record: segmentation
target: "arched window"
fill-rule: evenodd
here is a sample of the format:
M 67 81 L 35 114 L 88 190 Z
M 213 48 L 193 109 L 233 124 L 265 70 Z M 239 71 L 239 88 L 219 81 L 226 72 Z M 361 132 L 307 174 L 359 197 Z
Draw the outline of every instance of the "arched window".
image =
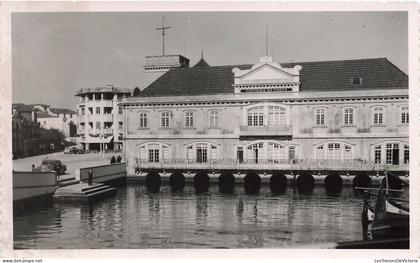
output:
M 204 142 L 200 142 L 196 143 L 193 143 L 186 146 L 186 152 L 187 158 L 189 162 L 206 163 L 210 161 L 208 160 L 214 160 L 219 159 L 219 148 L 216 144 Z
M 399 141 L 385 141 L 372 146 L 372 159 L 375 164 L 397 165 L 404 164 L 409 164 L 409 145 L 403 142 Z
M 281 162 L 281 160 L 285 160 L 286 158 L 286 148 L 282 145 L 277 143 L 273 143 L 269 142 L 267 145 L 267 158 L 268 162 L 272 162 L 277 163 Z
M 157 142 L 151 142 L 153 143 L 149 143 L 141 144 L 139 147 L 139 153 L 138 155 L 141 162 L 154 163 L 158 163 L 168 161 L 170 157 L 170 146 L 168 145 Z
M 288 148 L 283 145 L 282 144 L 270 141 L 261 141 L 263 142 L 258 142 L 247 145 L 246 150 L 246 158 L 249 163 L 261 163 L 264 161 L 271 163 L 276 163 L 287 162 L 288 154 Z M 293 156 L 294 154 L 294 148 L 293 151 Z
M 319 160 L 323 159 L 332 160 L 352 160 L 353 158 L 353 153 L 354 147 L 348 144 L 340 142 L 327 142 L 315 146 L 315 158 Z

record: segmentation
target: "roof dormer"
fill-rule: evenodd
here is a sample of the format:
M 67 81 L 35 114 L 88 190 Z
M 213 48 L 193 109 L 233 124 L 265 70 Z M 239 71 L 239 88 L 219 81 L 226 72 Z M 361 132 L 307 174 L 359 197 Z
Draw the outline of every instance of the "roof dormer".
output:
M 233 68 L 232 71 L 234 75 L 234 93 L 236 94 L 254 92 L 299 92 L 300 85 L 299 74 L 303 66 L 297 65 L 292 68 L 283 68 L 280 64 L 273 62 L 271 57 L 262 57 L 259 62 L 251 67 L 251 69 L 241 70 L 238 68 Z

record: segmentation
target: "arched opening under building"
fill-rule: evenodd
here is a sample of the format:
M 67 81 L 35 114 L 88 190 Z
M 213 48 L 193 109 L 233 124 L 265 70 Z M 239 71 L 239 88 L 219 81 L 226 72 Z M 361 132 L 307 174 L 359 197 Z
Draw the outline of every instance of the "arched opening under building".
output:
M 153 192 L 159 192 L 159 191 L 161 184 L 161 177 L 157 170 L 148 170 L 145 179 L 145 184 L 147 188 L 148 191 Z
M 282 193 L 287 189 L 287 185 L 288 181 L 286 176 L 284 174 L 278 173 L 273 173 L 273 174 L 270 178 L 270 188 L 273 193 Z
M 382 186 L 385 187 L 389 186 L 387 187 L 390 189 L 400 190 L 402 187 L 401 179 L 399 179 L 399 176 L 395 174 L 387 174 L 387 178 L 385 176 L 382 180 Z M 388 182 L 385 180 L 387 180 L 388 177 Z
M 206 192 L 208 191 L 210 184 L 210 178 L 207 173 L 208 172 L 202 171 L 198 171 L 194 177 L 194 186 L 197 193 Z
M 248 194 L 257 194 L 259 191 L 261 187 L 261 179 L 257 172 L 249 172 L 244 178 L 244 184 L 245 192 Z
M 361 173 L 359 174 L 357 174 L 353 179 L 353 187 L 366 187 L 368 188 L 372 186 L 372 180 L 368 173 Z
M 185 186 L 185 177 L 182 172 L 178 171 L 174 171 L 170 176 L 169 178 L 171 190 L 174 191 L 182 191 Z
M 303 173 L 303 172 L 297 177 L 296 181 L 296 185 L 299 193 L 311 193 L 313 190 L 315 184 L 315 180 L 311 173 Z
M 233 193 L 235 185 L 235 179 L 232 173 L 232 172 L 227 171 L 223 171 L 220 175 L 218 179 L 218 183 L 220 192 L 223 193 Z
M 324 185 L 326 190 L 330 193 L 337 193 L 341 191 L 342 189 L 343 184 L 343 180 L 339 174 L 337 173 L 329 173 L 324 180 Z

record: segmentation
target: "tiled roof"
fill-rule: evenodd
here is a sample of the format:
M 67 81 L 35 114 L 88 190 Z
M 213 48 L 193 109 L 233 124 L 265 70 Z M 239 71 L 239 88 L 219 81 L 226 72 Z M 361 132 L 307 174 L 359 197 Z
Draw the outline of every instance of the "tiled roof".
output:
M 76 112 L 72 110 L 60 108 L 50 108 L 50 110 L 52 113 L 59 114 L 76 114 Z
M 193 67 L 195 68 L 200 67 L 210 67 L 208 63 L 203 59 L 205 58 L 201 58 Z
M 57 116 L 49 114 L 50 113 L 44 112 L 37 112 L 37 117 L 38 119 L 43 118 L 58 118 Z
M 354 90 L 408 88 L 408 76 L 385 58 L 374 58 L 372 59 L 344 60 L 338 61 L 305 62 L 287 63 L 281 63 L 282 67 L 289 68 L 299 65 L 303 66 L 300 72 L 301 91 L 331 91 Z M 233 94 L 233 89 L 232 85 L 234 81 L 232 70 L 235 66 L 241 69 L 250 69 L 253 65 L 247 65 L 213 66 L 205 67 L 177 68 L 169 71 L 156 80 L 141 92 L 139 96 L 178 96 L 199 95 L 222 94 Z M 352 78 L 358 78 L 362 78 L 362 84 L 356 86 L 352 85 Z
M 26 105 L 22 103 L 13 103 L 11 107 L 17 111 L 22 112 L 27 112 L 34 111 L 34 107 L 29 105 Z

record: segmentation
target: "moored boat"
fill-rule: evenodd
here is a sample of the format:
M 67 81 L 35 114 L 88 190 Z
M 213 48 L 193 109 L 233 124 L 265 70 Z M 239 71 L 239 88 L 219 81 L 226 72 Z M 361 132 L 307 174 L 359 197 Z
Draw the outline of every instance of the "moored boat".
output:
M 357 189 L 368 191 L 364 198 L 364 204 L 362 214 L 362 222 L 366 240 L 367 239 L 378 239 L 402 237 L 409 237 L 409 200 L 406 194 L 408 191 L 397 189 L 390 189 L 388 182 L 388 176 L 392 176 L 396 179 L 400 179 L 398 177 L 390 173 L 385 173 L 385 185 L 383 185 L 379 188 L 359 188 Z M 401 184 L 408 186 L 408 183 L 401 180 Z M 374 200 L 374 206 L 372 203 L 372 196 Z

